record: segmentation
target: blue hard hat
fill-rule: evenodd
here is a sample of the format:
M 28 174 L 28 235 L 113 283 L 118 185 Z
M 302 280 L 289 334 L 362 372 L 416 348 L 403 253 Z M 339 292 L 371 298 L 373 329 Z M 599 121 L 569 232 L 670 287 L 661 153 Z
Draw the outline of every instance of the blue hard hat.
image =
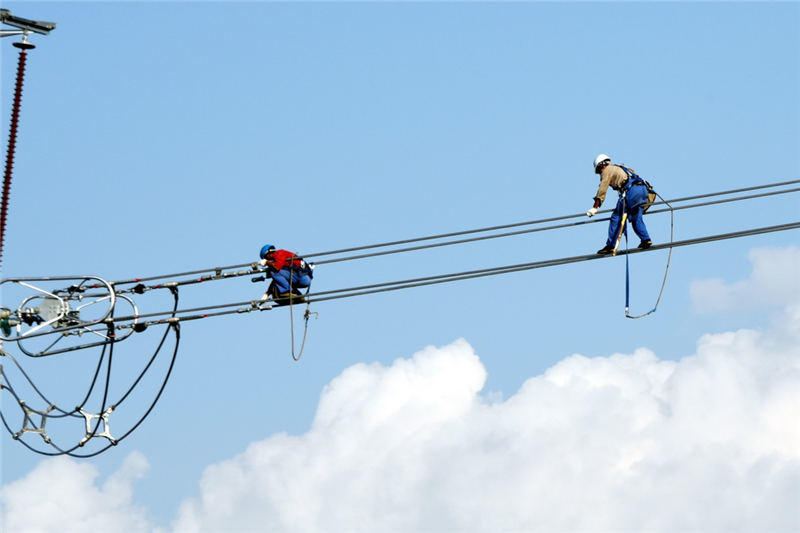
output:
M 270 251 L 275 250 L 275 246 L 271 244 L 266 244 L 261 248 L 260 253 L 260 257 L 261 259 L 265 259 L 267 255 Z

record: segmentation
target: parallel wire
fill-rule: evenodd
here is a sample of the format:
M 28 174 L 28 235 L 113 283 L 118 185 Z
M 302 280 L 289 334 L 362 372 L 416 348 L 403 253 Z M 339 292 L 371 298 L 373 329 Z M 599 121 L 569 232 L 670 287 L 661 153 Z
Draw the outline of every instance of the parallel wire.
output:
M 585 217 L 585 213 L 574 214 L 495 226 L 373 244 L 309 254 L 298 254 L 306 259 L 344 253 L 413 243 L 511 228 L 560 221 L 580 217 Z M 463 239 L 386 251 L 315 261 L 316 265 L 353 260 L 390 254 L 465 243 L 470 242 L 582 225 L 607 221 L 606 217 L 589 220 L 505 233 L 467 239 Z M 251 267 L 254 263 L 244 263 L 235 265 L 214 267 L 177 273 L 134 278 L 111 282 L 116 286 L 157 280 L 161 279 L 182 277 L 247 267 Z M 670 204 L 687 201 L 796 184 L 800 183 L 799 179 L 787 181 L 690 196 L 669 200 Z M 683 206 L 673 208 L 677 210 L 727 203 L 800 191 L 799 187 L 778 191 L 774 191 Z M 647 214 L 654 214 L 668 211 L 668 209 L 651 209 Z M 213 280 L 210 278 L 183 282 L 188 283 Z M 599 211 L 600 215 L 610 213 L 613 209 Z M 657 202 L 653 205 L 662 205 L 666 202 Z M 245 272 L 240 275 L 250 274 L 253 272 Z M 234 277 L 229 274 L 224 277 Z
M 466 243 L 532 233 L 577 226 L 605 221 L 609 218 L 601 218 L 603 219 L 585 220 L 571 223 L 554 225 L 537 228 L 516 231 L 471 238 L 448 241 L 433 244 L 402 248 L 385 251 L 320 261 L 315 264 L 325 264 L 379 256 L 418 250 Z M 672 211 L 738 201 L 800 191 L 800 188 L 790 189 L 759 194 L 688 205 L 672 208 Z M 652 214 L 665 212 L 669 212 L 670 208 L 650 211 Z
M 488 276 L 518 272 L 547 267 L 564 265 L 584 261 L 601 259 L 609 257 L 594 254 L 511 265 L 494 269 L 484 269 L 418 279 L 414 280 L 407 280 L 374 285 L 373 287 L 383 287 L 372 290 L 360 290 L 371 288 L 368 286 L 356 287 L 331 291 L 326 294 L 339 293 L 345 293 L 336 295 L 320 297 L 310 294 L 310 303 L 390 291 Z M 619 256 L 635 253 L 642 253 L 677 247 L 716 241 L 800 228 L 800 221 L 790 223 L 697 238 L 674 242 L 670 244 L 656 245 L 644 250 L 634 249 L 616 254 Z
M 595 254 L 586 255 L 527 263 L 404 280 L 310 293 L 307 298 L 309 302 L 318 302 L 358 295 L 475 278 L 559 265 L 601 258 Z M 116 329 L 131 327 L 126 321 L 157 318 L 146 325 L 184 321 L 269 309 L 258 305 L 258 301 L 240 302 L 202 306 L 179 310 L 161 311 L 115 318 Z M 169 275 L 175 277 L 214 271 L 217 275 L 156 285 L 145 288 L 148 290 L 186 284 L 212 281 L 264 272 L 254 267 L 252 263 L 239 265 L 192 271 Z M 332 262 L 434 247 L 512 235 L 599 222 L 608 219 L 603 218 L 479 237 L 380 252 L 330 260 Z M 675 207 L 674 210 L 713 205 L 800 191 L 800 188 L 792 188 Z M 671 203 L 799 183 L 800 179 L 790 181 L 680 198 L 674 200 L 659 202 L 653 205 Z M 439 238 L 443 235 L 466 234 L 498 228 L 556 220 L 586 215 L 581 214 L 557 217 L 528 222 L 467 231 L 371 245 L 359 248 L 386 246 L 402 242 L 411 242 L 427 239 Z M 774 226 L 719 235 L 706 238 L 711 240 L 735 238 L 767 232 L 795 229 L 797 222 L 786 225 Z M 168 276 L 154 276 L 147 278 L 137 278 L 133 280 L 112 282 L 114 286 L 163 278 Z M 692 239 L 671 244 L 675 247 L 709 241 Z M 254 269 L 237 272 L 221 272 L 228 268 L 239 268 L 249 266 Z M 654 245 L 648 251 L 661 250 L 671 245 Z M 651 210 L 648 214 L 669 211 L 669 209 Z M 353 249 L 343 249 L 326 253 L 337 253 Z M 171 319 L 156 319 L 171 314 Z M 200 313 L 192 316 L 183 316 L 190 313 Z M 130 292 L 131 290 L 118 290 L 118 292 Z M 638 249 L 630 252 L 641 253 Z
M 310 254 L 304 254 L 303 257 L 314 257 L 359 251 L 369 249 L 406 244 L 437 239 L 498 230 L 550 222 L 585 216 L 585 212 L 576 214 L 567 215 L 523 222 L 514 223 L 441 234 L 360 246 Z M 673 203 L 717 196 L 721 196 L 756 190 L 800 183 L 800 179 L 728 190 L 684 197 L 670 200 L 669 203 Z M 663 201 L 654 203 L 653 205 L 663 205 L 668 202 Z M 599 211 L 599 213 L 611 213 L 613 209 Z
M 445 274 L 336 289 L 307 294 L 306 301 L 311 303 L 430 285 L 524 271 L 547 267 L 563 265 L 586 261 L 608 258 L 597 254 L 589 254 L 576 256 L 538 261 Z M 800 228 L 800 221 L 788 223 L 677 241 L 669 244 L 654 245 L 648 249 L 633 249 L 619 252 L 617 256 L 639 253 L 644 253 L 684 246 L 737 238 Z M 186 317 L 176 316 L 185 313 L 191 313 L 235 307 L 250 306 L 249 310 L 260 310 L 255 306 L 258 301 L 243 301 L 174 311 L 176 321 L 203 318 L 244 312 L 244 309 L 234 309 Z M 174 313 L 170 312 L 156 312 L 134 316 L 120 317 L 116 320 L 122 322 L 128 320 L 155 317 Z

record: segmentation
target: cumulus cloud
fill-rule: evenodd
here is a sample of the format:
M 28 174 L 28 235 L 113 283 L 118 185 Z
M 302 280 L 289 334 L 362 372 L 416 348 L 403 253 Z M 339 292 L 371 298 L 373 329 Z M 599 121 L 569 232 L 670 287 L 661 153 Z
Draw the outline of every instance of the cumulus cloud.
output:
M 345 371 L 324 390 L 314 424 L 307 433 L 298 436 L 278 435 L 251 445 L 243 454 L 208 468 L 202 477 L 200 497 L 184 502 L 172 527 L 179 532 L 231 530 L 308 531 L 790 531 L 800 529 L 800 430 L 796 421 L 800 399 L 800 308 L 793 308 L 770 334 L 746 330 L 702 337 L 695 354 L 678 361 L 662 361 L 650 350 L 592 358 L 575 354 L 528 381 L 508 400 L 492 402 L 480 394 L 487 371 L 464 339 L 442 348 L 431 347 L 389 366 L 358 364 Z
M 677 361 L 661 360 L 649 349 L 603 357 L 570 356 L 538 376 L 528 379 L 517 393 L 504 400 L 489 400 L 482 392 L 487 372 L 470 345 L 462 339 L 443 347 L 430 347 L 390 365 L 358 364 L 346 369 L 324 389 L 312 427 L 301 435 L 278 434 L 249 446 L 242 454 L 207 468 L 200 482 L 199 497 L 185 500 L 167 531 L 304 531 L 668 531 L 798 531 L 800 524 L 797 502 L 800 497 L 800 306 L 792 306 L 769 331 L 744 330 L 703 336 L 694 354 Z M 44 461 L 29 475 L 2 490 L 7 531 L 152 531 L 143 511 L 132 503 L 132 483 L 148 468 L 143 456 L 134 453 L 102 486 L 97 486 L 97 471 L 92 465 L 61 458 Z
M 19 533 L 46 533 L 82 533 L 88 531 L 129 532 L 150 531 L 144 511 L 132 503 L 132 485 L 134 480 L 142 477 L 149 466 L 143 455 L 134 452 L 127 457 L 119 470 L 113 474 L 99 487 L 97 483 L 98 470 L 89 463 L 81 463 L 65 457 L 54 458 L 42 462 L 25 477 L 4 487 L 0 493 L 3 504 L 3 521 L 4 531 Z
M 699 339 L 695 353 L 675 361 L 663 360 L 647 348 L 598 358 L 575 354 L 524 382 L 519 391 L 504 400 L 484 393 L 487 371 L 469 343 L 462 339 L 442 347 L 431 347 L 387 365 L 357 364 L 346 369 L 323 390 L 312 426 L 300 435 L 279 434 L 252 444 L 240 455 L 207 467 L 200 481 L 198 496 L 184 501 L 166 530 L 181 533 L 214 531 L 329 532 L 457 531 L 461 532 L 610 531 L 797 532 L 800 524 L 800 304 L 793 302 L 766 328 L 705 335 Z M 134 453 L 119 472 L 98 487 L 96 470 L 89 464 L 60 459 L 46 461 L 24 478 L 2 489 L 7 531 L 144 531 L 152 528 L 132 501 L 132 482 L 147 469 L 144 458 Z M 784 281 L 798 251 L 755 250 L 753 278 L 727 286 L 722 293 L 768 291 L 775 279 Z M 767 265 L 771 253 L 777 265 Z
M 782 248 L 761 248 L 750 250 L 748 258 L 752 264 L 752 272 L 749 278 L 731 283 L 727 283 L 721 279 L 711 279 L 693 282 L 690 289 L 694 309 L 699 312 L 714 312 L 722 310 L 744 309 L 769 305 L 786 305 L 800 300 L 800 248 L 793 246 Z

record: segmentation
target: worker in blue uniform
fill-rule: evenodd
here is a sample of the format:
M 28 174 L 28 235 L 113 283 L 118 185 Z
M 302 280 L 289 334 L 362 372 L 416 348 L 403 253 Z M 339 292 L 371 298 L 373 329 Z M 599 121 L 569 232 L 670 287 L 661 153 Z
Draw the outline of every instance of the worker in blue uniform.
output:
M 610 157 L 604 154 L 599 154 L 593 162 L 595 173 L 600 175 L 600 183 L 597 193 L 594 198 L 594 206 L 586 213 L 588 217 L 594 216 L 604 201 L 609 186 L 619 192 L 619 198 L 616 206 L 610 217 L 607 242 L 603 248 L 596 252 L 601 255 L 607 255 L 615 252 L 618 238 L 620 234 L 620 225 L 625 212 L 636 234 L 642 240 L 637 248 L 646 249 L 653 245 L 643 219 L 644 212 L 652 202 L 655 195 L 649 191 L 648 184 L 631 169 L 625 166 L 612 164 Z
M 313 264 L 308 263 L 292 252 L 285 250 L 278 250 L 274 245 L 268 244 L 261 247 L 259 265 L 267 267 L 267 275 L 273 280 L 262 300 L 272 297 L 276 301 L 289 298 L 296 302 L 302 301 L 302 296 L 299 290 L 310 286 L 313 275 Z

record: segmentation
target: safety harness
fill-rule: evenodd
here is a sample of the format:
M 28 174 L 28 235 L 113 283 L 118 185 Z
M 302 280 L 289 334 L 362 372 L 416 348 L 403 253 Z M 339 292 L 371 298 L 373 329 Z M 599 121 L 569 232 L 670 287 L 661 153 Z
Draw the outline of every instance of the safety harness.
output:
M 648 192 L 648 200 L 643 209 L 645 213 L 655 201 L 658 195 L 652 186 L 647 181 L 642 178 L 631 169 L 622 165 L 617 165 L 625 172 L 628 178 L 619 194 L 625 198 L 627 192 L 632 186 L 637 184 L 645 186 Z

